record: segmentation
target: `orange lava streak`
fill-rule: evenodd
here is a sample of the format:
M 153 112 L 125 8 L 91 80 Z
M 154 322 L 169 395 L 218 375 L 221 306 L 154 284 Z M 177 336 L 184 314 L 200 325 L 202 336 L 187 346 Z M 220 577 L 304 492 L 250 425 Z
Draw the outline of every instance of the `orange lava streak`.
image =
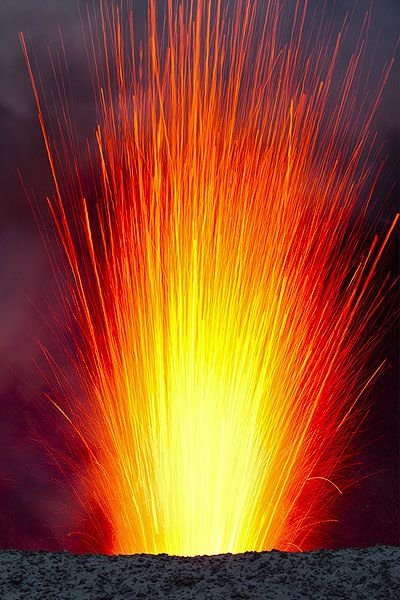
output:
M 324 506 L 330 496 L 341 491 L 333 479 L 357 424 L 353 413 L 360 398 L 380 367 L 365 370 L 376 336 L 360 345 L 382 299 L 382 284 L 373 284 L 381 247 L 376 240 L 369 253 L 363 253 L 361 235 L 372 184 L 365 160 L 372 115 L 381 94 L 367 107 L 359 105 L 358 83 L 362 44 L 355 51 L 334 95 L 331 88 L 341 39 L 333 47 L 319 38 L 308 44 L 304 33 L 307 5 L 299 2 L 284 46 L 285 14 L 278 1 L 226 3 L 189 0 L 180 5 L 168 0 L 162 36 L 158 27 L 155 0 L 150 0 L 147 41 L 136 44 L 132 17 L 124 23 L 118 8 L 100 3 L 99 21 L 88 19 L 87 46 L 99 114 L 95 150 L 88 148 L 94 201 L 85 197 L 74 128 L 66 105 L 56 125 L 62 135 L 57 147 L 46 128 L 38 89 L 22 37 L 57 195 L 49 204 L 65 258 L 68 281 L 64 296 L 76 347 L 72 359 L 83 393 L 58 406 L 88 450 L 88 463 L 80 474 L 85 506 L 99 505 L 112 526 L 111 553 L 158 552 L 186 555 L 300 547 L 327 514 Z

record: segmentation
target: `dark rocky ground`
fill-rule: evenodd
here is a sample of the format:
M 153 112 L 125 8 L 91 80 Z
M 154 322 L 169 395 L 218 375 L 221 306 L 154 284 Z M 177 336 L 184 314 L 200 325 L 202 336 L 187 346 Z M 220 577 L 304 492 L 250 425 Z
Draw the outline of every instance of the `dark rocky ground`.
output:
M 77 600 L 159 599 L 234 600 L 278 599 L 291 600 L 299 599 L 387 600 L 400 598 L 400 547 L 376 547 L 368 549 L 351 549 L 302 553 L 267 552 L 185 558 L 163 555 L 135 555 L 129 556 L 75 555 L 64 553 L 0 551 L 0 600 L 32 599 Z

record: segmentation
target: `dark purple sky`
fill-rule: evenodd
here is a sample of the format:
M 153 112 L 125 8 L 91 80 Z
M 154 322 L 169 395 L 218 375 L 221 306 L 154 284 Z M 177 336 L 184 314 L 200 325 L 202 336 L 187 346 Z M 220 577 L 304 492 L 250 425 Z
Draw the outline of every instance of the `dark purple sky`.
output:
M 65 510 L 70 494 L 46 457 L 45 449 L 35 442 L 35 432 L 51 439 L 58 435 L 51 423 L 44 420 L 44 409 L 38 400 L 45 386 L 35 363 L 42 361 L 37 339 L 53 344 L 40 310 L 51 302 L 52 277 L 41 240 L 17 173 L 21 172 L 26 185 L 39 200 L 52 193 L 52 185 L 36 115 L 36 111 L 18 38 L 18 31 L 24 31 L 31 39 L 45 86 L 50 79 L 47 45 L 58 47 L 58 25 L 62 28 L 74 93 L 76 118 L 82 135 L 90 135 L 95 119 L 79 17 L 78 3 L 73 0 L 0 0 L 0 221 L 0 395 L 1 401 L 0 438 L 0 547 L 45 548 L 74 547 L 69 541 L 61 541 L 77 515 Z M 331 545 L 344 546 L 399 542 L 398 523 L 399 511 L 398 430 L 399 426 L 398 403 L 397 336 L 390 330 L 382 346 L 382 355 L 389 358 L 389 367 L 371 392 L 371 412 L 360 438 L 361 451 L 356 469 L 359 481 L 338 507 L 340 521 L 329 533 Z M 386 159 L 386 165 L 376 193 L 377 199 L 385 199 L 385 207 L 376 226 L 382 231 L 392 218 L 398 201 L 398 180 L 399 129 L 398 96 L 399 67 L 397 62 L 388 82 L 383 100 L 374 124 Z M 381 0 L 374 3 L 366 60 L 372 64 L 369 86 L 373 91 L 385 63 L 393 56 L 400 20 L 400 3 L 396 0 Z M 369 0 L 356 3 L 340 0 L 328 4 L 334 31 L 338 30 L 347 11 L 353 14 L 343 55 L 343 61 L 356 40 L 364 13 L 371 6 Z M 387 253 L 386 264 L 393 271 L 398 271 L 394 240 Z M 143 19 L 145 1 L 135 1 L 137 20 Z M 309 8 L 321 6 L 322 2 L 312 0 Z

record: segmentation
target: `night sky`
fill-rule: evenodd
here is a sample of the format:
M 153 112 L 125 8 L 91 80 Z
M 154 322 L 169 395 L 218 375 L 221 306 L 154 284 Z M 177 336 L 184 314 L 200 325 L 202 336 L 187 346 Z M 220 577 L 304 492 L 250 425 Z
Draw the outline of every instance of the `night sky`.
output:
M 43 398 L 49 385 L 41 371 L 45 369 L 44 360 L 38 343 L 39 339 L 56 354 L 62 365 L 65 358 L 46 319 L 50 309 L 57 310 L 54 300 L 55 283 L 41 238 L 19 176 L 19 172 L 27 189 L 31 190 L 39 203 L 54 192 L 18 34 L 22 30 L 33 46 L 45 88 L 51 80 L 47 46 L 58 48 L 58 26 L 61 26 L 67 52 L 78 128 L 83 138 L 91 136 L 96 119 L 82 36 L 78 4 L 73 0 L 1 0 L 0 7 L 0 343 L 0 548 L 82 550 L 82 543 L 70 532 L 85 526 L 81 509 L 77 506 L 67 482 L 74 477 L 73 470 L 61 473 L 49 456 L 47 445 L 69 451 L 69 441 Z M 338 501 L 336 516 L 339 521 L 326 527 L 326 546 L 333 547 L 399 544 L 399 463 L 398 340 L 392 322 L 380 347 L 381 357 L 388 360 L 386 370 L 368 394 L 369 414 L 362 426 L 357 444 L 360 450 L 352 465 L 355 483 Z M 398 180 L 399 132 L 398 93 L 399 63 L 397 59 L 386 87 L 384 97 L 373 125 L 386 162 L 375 192 L 374 204 L 380 209 L 371 211 L 371 223 L 376 231 L 383 232 L 392 219 L 398 204 Z M 395 53 L 400 17 L 400 3 L 396 0 L 382 0 L 374 3 L 365 62 L 371 66 L 367 87 L 372 90 L 377 86 L 383 67 Z M 338 31 L 346 13 L 352 13 L 343 57 L 350 52 L 358 36 L 364 13 L 370 6 L 369 0 L 357 2 L 339 1 L 328 4 L 333 33 Z M 398 274 L 395 235 L 386 252 L 381 268 Z M 387 321 L 397 306 L 391 298 L 382 312 L 381 319 Z M 144 3 L 137 0 L 134 4 L 139 27 L 144 18 Z M 313 0 L 310 4 L 311 12 L 323 3 Z M 88 548 L 97 549 L 95 540 Z

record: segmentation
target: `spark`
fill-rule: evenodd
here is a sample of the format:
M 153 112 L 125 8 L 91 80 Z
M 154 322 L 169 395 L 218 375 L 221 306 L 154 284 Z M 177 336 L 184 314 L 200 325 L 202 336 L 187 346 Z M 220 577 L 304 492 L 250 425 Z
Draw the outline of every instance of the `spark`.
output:
M 364 153 L 370 148 L 372 115 L 379 102 L 381 88 L 369 106 L 358 104 L 363 44 L 357 46 L 341 79 L 336 76 L 343 31 L 333 45 L 321 35 L 308 44 L 305 33 L 307 3 L 298 3 L 291 23 L 278 1 L 223 3 L 168 0 L 162 34 L 158 26 L 155 0 L 149 0 L 147 35 L 140 45 L 135 37 L 133 15 L 124 21 L 120 7 L 101 2 L 95 19 L 87 12 L 86 42 L 98 112 L 95 145 L 87 143 L 87 160 L 92 177 L 89 197 L 80 166 L 76 129 L 65 96 L 66 81 L 58 76 L 58 90 L 63 108 L 50 130 L 46 122 L 43 97 L 25 42 L 21 36 L 55 188 L 55 197 L 47 201 L 64 259 L 49 249 L 68 319 L 67 327 L 75 345 L 68 355 L 81 388 L 78 394 L 59 374 L 60 398 L 52 401 L 89 450 L 87 462 L 80 471 L 83 504 L 100 506 L 112 529 L 112 541 L 103 551 L 125 554 L 143 552 L 188 555 L 304 547 L 316 523 L 329 522 L 324 509 L 330 492 L 316 480 L 331 482 L 352 438 L 358 403 L 372 375 L 366 367 L 376 342 L 374 333 L 361 345 L 385 290 L 376 272 L 386 239 L 365 249 L 360 240 L 374 186 Z

